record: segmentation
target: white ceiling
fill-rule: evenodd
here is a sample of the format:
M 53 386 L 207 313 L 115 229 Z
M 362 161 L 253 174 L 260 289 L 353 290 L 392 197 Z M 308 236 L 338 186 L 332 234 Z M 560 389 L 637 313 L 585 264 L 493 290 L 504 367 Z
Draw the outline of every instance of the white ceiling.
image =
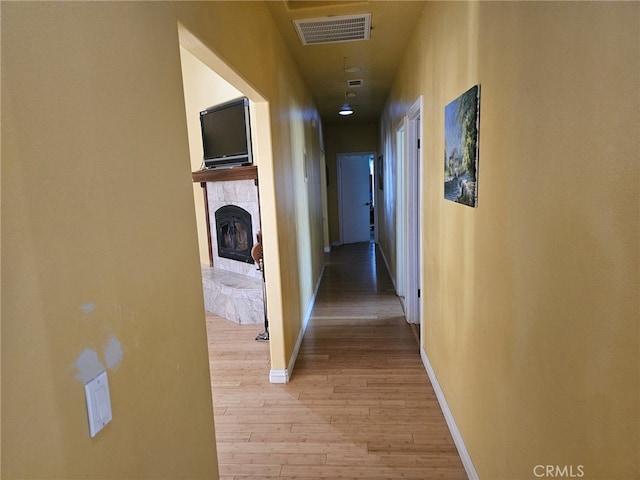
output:
M 378 121 L 406 45 L 424 8 L 425 2 L 412 0 L 334 1 L 311 0 L 307 1 L 266 1 L 267 5 L 313 96 L 325 125 L 338 124 L 370 123 Z M 327 44 L 303 45 L 296 31 L 294 20 L 360 14 L 371 13 L 370 39 Z M 344 102 L 347 91 L 357 95 L 346 99 L 356 112 L 347 118 L 336 114 Z M 348 87 L 347 80 L 362 80 L 362 86 Z

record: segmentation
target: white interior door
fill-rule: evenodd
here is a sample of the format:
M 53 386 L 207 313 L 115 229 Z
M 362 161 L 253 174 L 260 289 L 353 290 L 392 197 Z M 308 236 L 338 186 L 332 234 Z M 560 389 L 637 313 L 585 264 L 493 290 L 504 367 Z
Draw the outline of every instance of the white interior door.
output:
M 371 154 L 340 154 L 338 158 L 340 193 L 340 216 L 341 238 L 343 244 L 369 241 L 371 236 L 370 227 L 370 210 L 371 206 L 370 191 L 370 160 Z

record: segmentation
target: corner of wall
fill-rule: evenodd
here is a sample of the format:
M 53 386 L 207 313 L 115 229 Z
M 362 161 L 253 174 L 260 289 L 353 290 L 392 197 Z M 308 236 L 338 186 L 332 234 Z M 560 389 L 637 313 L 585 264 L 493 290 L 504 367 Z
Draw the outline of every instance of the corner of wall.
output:
M 314 307 L 317 295 L 325 270 L 325 266 L 323 265 L 322 270 L 319 276 L 312 298 L 311 298 L 306 312 L 303 318 L 302 325 L 294 348 L 286 369 L 271 369 L 270 372 L 269 379 L 270 383 L 288 383 L 290 380 L 305 333 Z

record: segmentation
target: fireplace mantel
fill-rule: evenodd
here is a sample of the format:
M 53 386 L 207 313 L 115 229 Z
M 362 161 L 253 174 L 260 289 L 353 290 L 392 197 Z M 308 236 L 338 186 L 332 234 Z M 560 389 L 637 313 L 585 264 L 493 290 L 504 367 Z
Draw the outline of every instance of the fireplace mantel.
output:
M 228 168 L 208 169 L 192 172 L 192 179 L 194 183 L 214 182 L 240 180 L 248 180 L 257 179 L 257 166 L 254 165 L 250 166 L 237 166 Z

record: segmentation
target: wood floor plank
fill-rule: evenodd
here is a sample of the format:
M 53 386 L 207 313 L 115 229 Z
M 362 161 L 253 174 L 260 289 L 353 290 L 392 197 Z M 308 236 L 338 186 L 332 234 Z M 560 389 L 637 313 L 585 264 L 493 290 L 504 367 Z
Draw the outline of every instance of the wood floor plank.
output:
M 394 467 L 413 466 L 438 467 L 456 467 L 458 460 L 455 456 L 444 455 L 440 453 L 434 454 L 423 454 L 399 453 L 397 454 L 388 454 L 378 455 L 378 459 L 385 465 Z M 344 465 L 363 464 L 369 461 L 369 454 L 346 452 L 341 452 L 335 453 L 331 452 L 326 455 L 326 465 Z
M 298 453 L 276 452 L 254 452 L 245 453 L 225 452 L 219 452 L 219 461 L 227 465 L 236 464 L 240 465 L 257 464 L 263 465 L 266 464 L 292 465 L 326 465 L 326 453 L 312 453 L 306 452 Z
M 226 442 L 218 447 L 218 452 L 227 452 L 248 454 L 269 453 L 280 453 L 284 451 L 288 451 L 295 452 L 299 454 L 305 454 L 309 453 L 316 454 L 320 453 L 324 454 L 335 453 L 367 454 L 368 450 L 366 444 L 354 444 L 348 441 L 342 442 L 289 442 L 285 441 L 281 442 L 266 439 L 261 441 L 243 442 Z
M 405 321 L 400 303 L 382 262 L 371 244 L 355 244 L 336 248 L 326 256 L 326 267 L 309 325 L 302 342 L 290 384 L 271 384 L 268 379 L 270 366 L 269 343 L 254 341 L 262 326 L 238 325 L 211 314 L 206 315 L 219 471 L 223 480 L 313 479 L 463 479 L 466 474 L 421 361 L 415 333 Z
M 235 431 L 227 432 L 222 431 L 216 428 L 216 438 L 218 451 L 222 445 L 231 444 L 236 444 L 240 442 L 248 442 L 251 436 L 251 432 L 239 432 Z
M 336 432 L 314 432 L 297 432 L 275 433 L 255 432 L 251 433 L 250 442 L 265 442 L 280 443 L 284 444 L 289 443 L 351 443 L 354 445 L 367 445 L 364 442 L 356 443 L 352 435 L 347 435 Z
M 299 476 L 302 478 L 309 478 L 304 475 L 327 479 L 330 478 L 352 478 L 372 480 L 375 479 L 418 479 L 422 480 L 429 479 L 467 479 L 466 475 L 454 467 L 431 467 L 427 473 L 425 467 L 419 466 L 404 467 L 398 466 L 377 466 L 365 465 L 355 468 L 351 465 L 337 466 L 328 465 L 320 466 L 305 466 L 283 465 L 280 476 L 284 478 L 292 476 Z
M 268 418 L 275 416 L 287 415 L 290 419 L 299 416 L 316 416 L 322 418 L 327 418 L 336 413 L 336 406 L 306 405 L 299 402 L 296 405 L 260 407 L 247 407 L 229 406 L 219 413 L 222 415 L 231 416 L 241 416 L 264 415 Z M 339 410 L 341 414 L 348 415 L 366 416 L 370 415 L 371 408 L 366 406 L 341 406 Z M 385 412 L 388 410 L 381 408 L 375 409 Z
M 270 433 L 279 432 L 291 432 L 291 424 L 281 423 L 263 423 L 257 424 L 242 422 L 244 423 L 236 423 L 229 421 L 218 423 L 218 418 L 222 419 L 222 417 L 215 417 L 216 422 L 215 427 L 216 432 L 235 433 L 245 433 L 266 432 Z
M 387 424 L 375 423 L 350 423 L 343 423 L 319 424 L 292 424 L 291 433 L 335 432 L 340 432 L 362 438 L 365 442 L 368 435 L 382 434 L 383 435 L 391 435 L 403 433 L 414 435 L 428 435 L 434 432 L 434 426 L 421 422 L 416 422 L 413 424 L 401 424 L 391 423 Z
M 243 478 L 249 478 L 253 479 L 259 476 L 269 478 L 279 477 L 282 470 L 282 465 L 276 464 L 266 464 L 262 465 L 258 464 L 231 464 L 219 463 L 219 474 L 222 476 L 233 476 L 234 479 Z

